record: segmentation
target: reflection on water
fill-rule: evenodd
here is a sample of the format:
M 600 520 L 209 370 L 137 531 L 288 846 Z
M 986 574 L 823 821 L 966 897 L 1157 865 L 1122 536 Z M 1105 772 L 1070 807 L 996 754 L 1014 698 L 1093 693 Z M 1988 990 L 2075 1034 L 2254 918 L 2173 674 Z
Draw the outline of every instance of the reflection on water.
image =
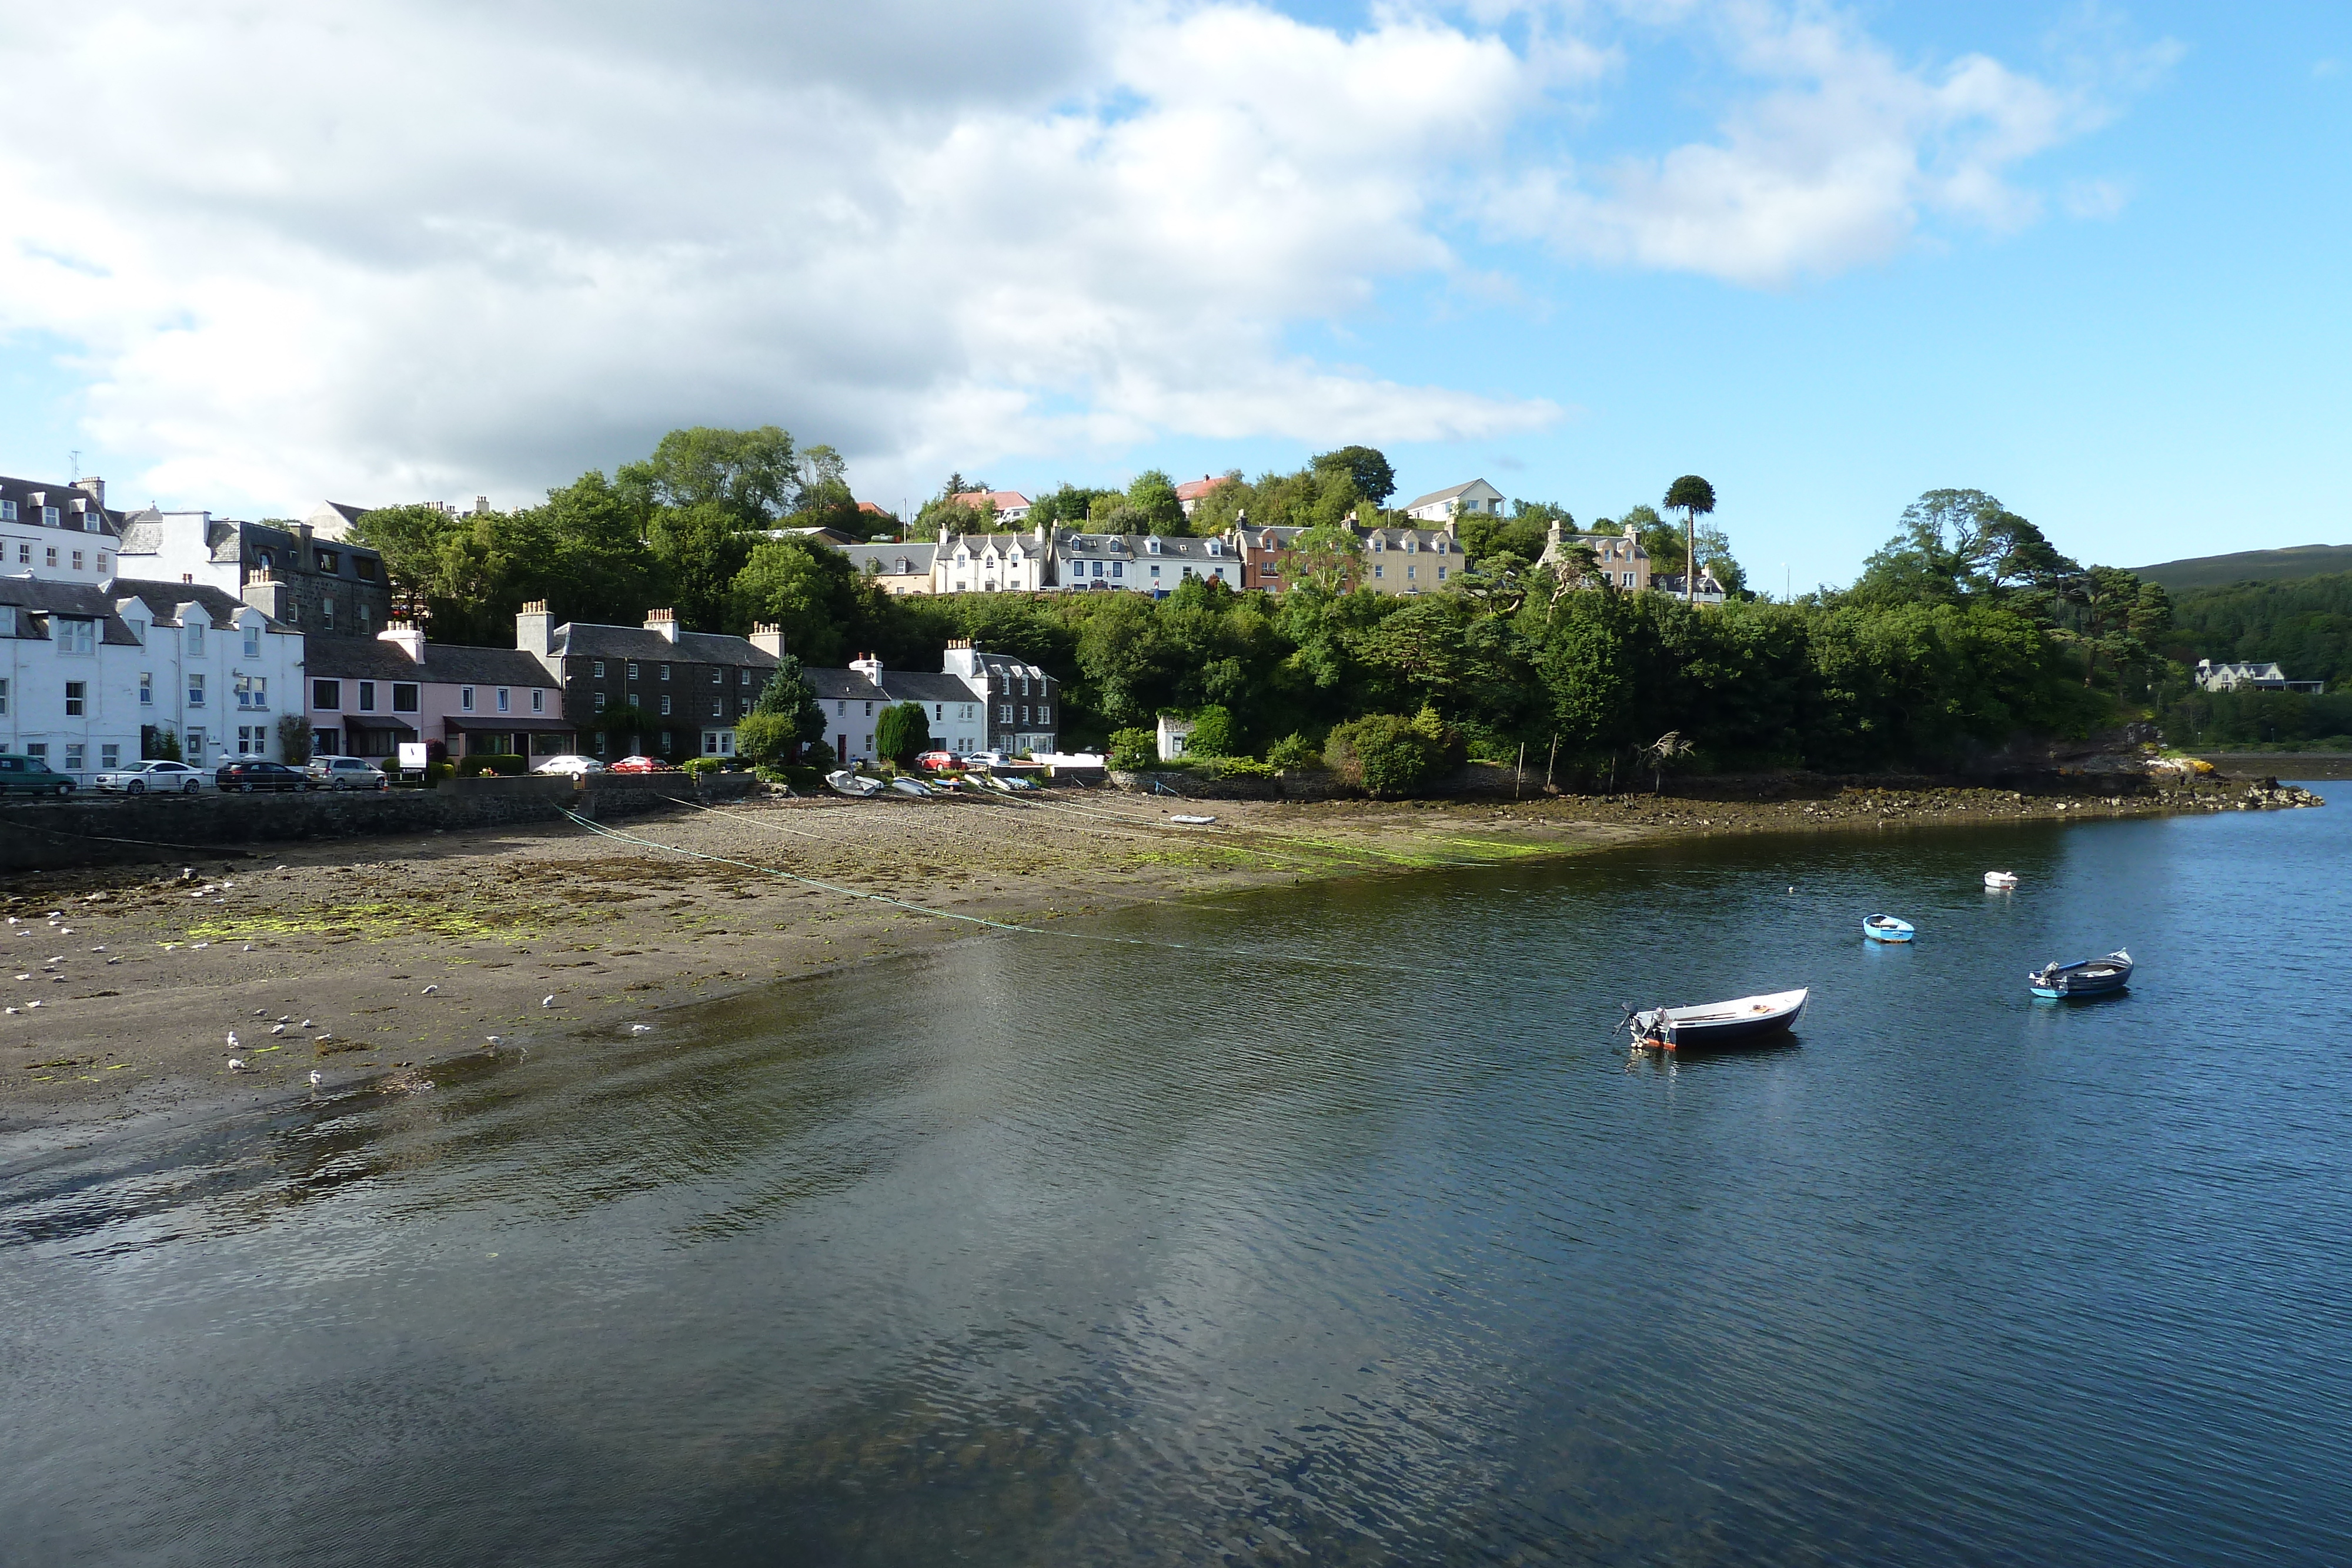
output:
M 543 1042 L 529 1058 L 436 1066 L 431 1093 L 359 1094 L 0 1171 L 0 1343 L 10 1370 L 0 1485 L 11 1563 L 1228 1561 L 2338 1563 L 2352 1560 L 2347 1165 L 2352 1004 L 2339 971 L 2352 920 L 2336 876 L 2352 831 L 2331 811 L 1959 833 L 1711 842 L 1130 914 L 1095 929 L 1187 946 L 995 938 L 736 1001 L 629 1042 Z M 1813 986 L 1798 1034 L 1774 1049 L 1679 1061 L 1626 1053 L 1619 1008 Z M 2133 991 L 2091 1007 L 2035 1004 L 2026 969 L 2121 946 L 2141 959 Z M 1919 925 L 1907 947 L 1860 942 L 1855 921 L 1883 908 Z M 2018 893 L 1987 896 L 1986 865 L 2017 869 Z

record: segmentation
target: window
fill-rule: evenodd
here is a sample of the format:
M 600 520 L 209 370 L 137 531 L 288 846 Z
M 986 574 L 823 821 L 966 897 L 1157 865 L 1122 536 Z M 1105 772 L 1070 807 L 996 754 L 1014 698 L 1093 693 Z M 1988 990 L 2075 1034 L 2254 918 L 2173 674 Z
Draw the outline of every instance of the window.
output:
M 191 674 L 186 676 L 187 691 L 186 706 L 192 708 L 203 708 L 205 705 L 205 676 L 202 674 Z
M 55 507 L 43 507 L 41 510 L 41 521 L 44 526 L 54 528 L 60 526 L 60 510 Z M 51 549 L 50 553 L 53 559 L 56 551 Z
M 748 688 L 751 684 L 751 670 L 748 667 L 744 667 L 740 672 L 739 685 Z
M 593 694 L 593 711 L 599 713 L 605 711 L 606 704 L 606 694 L 600 692 Z
M 267 549 L 257 550 L 257 563 L 259 569 L 265 572 L 270 571 L 274 564 L 272 553 Z
M 268 708 L 266 677 L 241 674 L 235 677 L 235 690 L 237 706 L 241 709 L 265 711 Z
M 34 742 L 26 745 L 25 748 L 27 757 L 32 760 L 45 766 L 49 749 L 46 742 Z
M 257 626 L 248 625 L 243 628 L 243 656 L 249 659 L 257 659 L 261 653 L 260 643 L 262 632 Z
M 320 710 L 339 711 L 341 707 L 341 683 L 335 680 L 319 679 L 313 681 L 312 707 Z
M 142 707 L 152 707 L 153 704 L 153 674 L 142 672 L 139 678 L 139 705 Z
M 185 627 L 185 645 L 187 653 L 201 657 L 205 652 L 205 624 L 201 622 L 191 622 Z
M 531 711 L 535 714 L 543 713 L 545 693 L 543 689 L 534 688 L 531 694 Z
M 672 667 L 669 663 L 661 664 L 659 679 L 665 683 L 672 679 Z
M 593 737 L 593 754 L 598 757 L 604 756 L 606 748 L 606 737 L 601 730 Z M 598 706 L 600 712 L 602 707 L 602 694 L 598 694 Z
M 131 619 L 125 622 L 133 638 L 142 646 L 145 644 L 148 623 L 142 620 Z
M 29 543 L 20 542 L 17 547 L 17 558 L 19 564 L 30 565 L 32 561 L 32 548 Z
M 1115 580 L 1123 577 L 1123 561 L 1114 560 L 1111 564 L 1111 575 Z M 1097 567 L 1099 569 L 1099 562 Z
M 1013 719 L 1013 708 L 1012 705 L 1002 705 L 1000 723 L 1008 725 L 1012 724 Z
M 1384 578 L 1384 566 L 1376 564 L 1373 569 L 1373 575 L 1375 579 Z
M 95 653 L 97 623 L 94 620 L 59 617 L 55 620 L 56 634 L 59 654 L 89 655 Z
M 119 768 L 121 749 L 119 743 L 105 743 L 100 747 L 100 765 L 103 769 L 110 771 Z
M 1417 580 L 1417 566 L 1408 565 L 1406 571 L 1408 580 Z
M 78 773 L 83 770 L 85 764 L 86 749 L 83 742 L 68 742 L 65 747 L 64 770 L 70 773 Z
M 320 572 L 330 574 L 338 574 L 340 570 L 340 558 L 338 552 L 326 549 L 320 549 L 315 552 L 316 568 Z
M 604 679 L 606 674 L 604 662 L 601 660 L 593 661 L 593 677 L 598 679 Z
M 1161 566 L 1157 562 L 1150 564 L 1150 576 L 1156 580 L 1161 576 Z
M 320 623 L 323 630 L 331 632 L 335 622 L 335 605 L 331 597 L 321 599 L 320 605 Z
M 1020 708 L 1020 724 L 1024 727 L 1028 726 L 1030 709 L 1028 705 L 1023 705 Z
M 50 568 L 56 568 L 58 564 L 58 550 L 57 547 L 46 547 L 45 555 L 45 564 Z
M 667 695 L 663 695 L 659 700 L 659 711 L 661 715 L 666 716 L 671 714 L 671 698 Z
M 470 713 L 476 709 L 476 688 L 470 685 L 460 687 L 460 704 L 461 711 Z
M 84 568 L 84 552 L 80 550 L 72 550 L 70 557 L 71 569 L 78 571 Z
M 639 677 L 639 667 L 637 662 L 632 661 L 627 663 L 626 669 L 626 679 L 631 682 L 636 681 Z
M 260 757 L 266 755 L 266 745 L 267 727 L 260 726 L 239 726 L 237 729 L 237 755 Z
M 510 711 L 510 688 L 500 687 L 495 690 L 495 708 L 497 712 L 506 713 Z
M 0 500 L 0 521 L 16 521 L 18 517 L 18 504 L 12 500 Z
M 362 580 L 373 581 L 377 575 L 377 561 L 373 558 L 362 556 L 354 556 L 352 564 L 357 577 Z
M 87 682 L 69 681 L 65 684 L 65 713 L 67 717 L 78 717 L 86 716 L 86 704 Z
M 396 713 L 414 713 L 418 711 L 420 688 L 416 684 L 395 683 L 393 687 L 393 710 Z
M 944 704 L 934 704 L 934 721 L 944 720 Z
M 875 704 L 870 700 L 864 703 L 864 716 L 874 716 Z
M 714 685 L 723 685 L 724 671 L 715 666 L 712 671 L 712 678 Z
M 358 683 L 357 695 L 359 711 L 365 713 L 374 713 L 376 706 L 376 684 L 371 681 L 362 681 Z
M 713 698 L 711 712 L 714 718 L 724 717 L 725 702 L 723 698 Z
M 846 716 L 846 701 L 836 701 L 836 711 L 837 716 Z
M 1442 565 L 1436 568 L 1437 580 L 1442 582 L 1446 580 L 1448 569 Z

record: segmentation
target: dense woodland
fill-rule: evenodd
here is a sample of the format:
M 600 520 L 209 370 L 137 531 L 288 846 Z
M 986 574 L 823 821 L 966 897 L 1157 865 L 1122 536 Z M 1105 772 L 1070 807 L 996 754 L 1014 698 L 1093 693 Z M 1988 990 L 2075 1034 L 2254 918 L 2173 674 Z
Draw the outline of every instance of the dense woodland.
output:
M 2024 735 L 2082 735 L 2157 702 L 2180 703 L 2182 647 L 2276 657 L 2321 674 L 2314 649 L 2342 656 L 2348 579 L 2194 596 L 2187 608 L 2126 571 L 2072 561 L 2032 524 L 1978 490 L 1931 491 L 1912 506 L 1853 587 L 1775 601 L 1748 592 L 1704 481 L 1685 476 L 1661 500 L 1580 524 L 1557 505 L 1518 502 L 1505 517 L 1462 519 L 1474 569 L 1450 591 L 1411 599 L 1338 591 L 1336 571 L 1277 597 L 1191 580 L 1162 601 L 1132 593 L 887 597 L 824 544 L 764 538 L 766 529 L 820 523 L 866 532 L 835 454 L 770 430 L 672 432 L 645 461 L 584 476 L 531 508 L 466 516 L 412 507 L 369 513 L 359 526 L 435 640 L 510 645 L 516 607 L 544 597 L 559 618 L 636 623 L 649 606 L 670 605 L 694 629 L 745 631 L 754 621 L 780 622 L 799 660 L 827 668 L 866 652 L 897 667 L 934 668 L 950 637 L 1026 656 L 1063 680 L 1066 741 L 1100 744 L 1170 712 L 1207 716 L 1212 749 L 1294 760 L 1324 754 L 1335 730 L 1382 716 L 1477 756 L 1558 755 L 1564 777 L 1597 780 L 1665 765 L 1656 743 L 1670 730 L 1693 749 L 1673 764 L 1714 769 L 1786 765 L 1841 770 L 1952 764 Z M 1145 474 L 1124 492 L 1064 487 L 1037 499 L 1037 520 L 1108 529 L 1215 532 L 1235 522 L 1336 525 L 1390 501 L 1395 480 L 1379 452 L 1356 446 L 1323 455 L 1296 473 L 1230 477 L 1186 520 L 1164 475 Z M 1719 609 L 1597 587 L 1534 564 L 1553 522 L 1570 531 L 1636 529 L 1660 571 L 1680 570 L 1689 530 L 1703 563 L 1736 591 Z M 986 509 L 944 499 L 973 484 L 956 477 L 909 528 L 989 526 Z

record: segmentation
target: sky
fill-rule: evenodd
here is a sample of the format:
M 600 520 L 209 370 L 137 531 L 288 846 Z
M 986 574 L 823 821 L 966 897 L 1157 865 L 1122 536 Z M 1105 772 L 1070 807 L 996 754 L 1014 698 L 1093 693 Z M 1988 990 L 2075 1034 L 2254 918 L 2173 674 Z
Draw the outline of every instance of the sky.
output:
M 642 455 L 673 426 L 776 424 L 844 452 L 858 495 L 898 510 L 959 474 L 1013 490 L 1296 467 L 1315 451 L 1361 441 L 1391 455 L 1403 498 L 1475 478 L 1593 520 L 1703 474 L 1753 587 L 1846 582 L 1923 489 L 1985 488 L 2080 559 L 2117 564 L 2352 538 L 2341 464 L 2352 422 L 2351 213 L 2352 6 L 1979 3 L 1969 7 L 1647 0 L 1370 5 L 866 0 L 856 7 L 602 0 L 0 2 L 0 57 L 26 94 L 0 131 L 0 472 L 37 479 L 105 475 L 110 502 L 299 517 L 319 500 L 534 502 L 550 486 Z

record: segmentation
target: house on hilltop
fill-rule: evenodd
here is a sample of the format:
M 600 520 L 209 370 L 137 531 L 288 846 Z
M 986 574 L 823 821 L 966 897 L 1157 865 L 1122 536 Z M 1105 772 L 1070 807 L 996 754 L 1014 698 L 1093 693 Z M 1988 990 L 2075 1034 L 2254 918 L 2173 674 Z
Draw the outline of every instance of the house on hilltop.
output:
M 1466 512 L 1500 517 L 1505 500 L 1500 492 L 1481 478 L 1420 497 L 1401 509 L 1416 519 L 1440 524 Z
M 2195 666 L 2194 678 L 2200 688 L 2212 692 L 2228 692 L 2242 689 L 2282 690 L 2317 695 L 2325 692 L 2325 682 L 2290 680 L 2277 662 L 2217 662 L 2201 658 Z
M 1636 529 L 1629 524 L 1621 535 L 1568 532 L 1556 521 L 1549 528 L 1545 548 L 1537 563 L 1540 567 L 1563 568 L 1569 559 L 1568 551 L 1580 546 L 1591 549 L 1595 559 L 1595 569 L 1611 585 L 1628 591 L 1646 591 L 1654 586 L 1649 554 L 1639 540 Z

